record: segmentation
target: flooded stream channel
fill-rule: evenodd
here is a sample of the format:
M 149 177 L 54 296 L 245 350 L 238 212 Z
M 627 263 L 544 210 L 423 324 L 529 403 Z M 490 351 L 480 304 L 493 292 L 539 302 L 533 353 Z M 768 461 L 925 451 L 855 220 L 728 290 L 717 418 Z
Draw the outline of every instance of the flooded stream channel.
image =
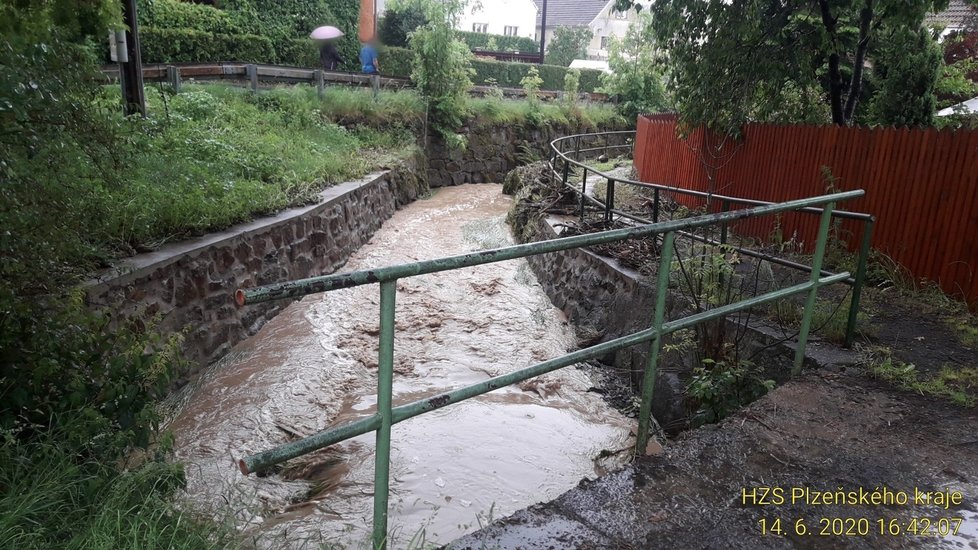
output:
M 234 463 L 242 456 L 372 414 L 375 404 L 379 306 L 379 287 L 372 285 L 308 297 L 290 306 L 252 338 L 244 342 L 179 395 L 169 427 L 176 434 L 176 457 L 187 465 L 188 491 L 194 507 L 230 520 L 261 548 L 319 547 L 323 544 L 346 548 L 367 548 L 371 521 L 374 433 L 370 433 L 287 463 L 285 468 L 264 477 L 242 475 Z M 426 543 L 446 543 L 490 521 L 537 502 L 553 499 L 579 482 L 616 466 L 597 459 L 605 451 L 619 451 L 633 444 L 631 421 L 603 403 L 586 371 L 568 368 L 397 424 L 393 428 L 390 528 L 394 549 Z M 401 280 L 398 284 L 395 350 L 394 406 L 512 371 L 562 354 L 575 346 L 573 333 L 560 311 L 552 306 L 524 260 L 517 260 Z M 449 187 L 400 211 L 343 267 L 343 272 L 446 256 L 513 243 L 504 219 L 511 202 L 496 184 Z

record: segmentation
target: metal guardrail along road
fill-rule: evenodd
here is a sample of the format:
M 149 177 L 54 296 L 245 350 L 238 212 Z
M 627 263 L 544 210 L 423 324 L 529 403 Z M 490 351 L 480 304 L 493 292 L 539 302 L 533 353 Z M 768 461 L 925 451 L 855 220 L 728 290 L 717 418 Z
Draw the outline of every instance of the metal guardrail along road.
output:
M 650 352 L 643 379 L 636 451 L 641 452 L 648 444 L 653 392 L 663 337 L 678 330 L 801 293 L 807 294 L 794 363 L 794 373 L 800 371 L 811 324 L 813 307 L 819 287 L 849 279 L 849 272 L 822 276 L 821 269 L 832 216 L 837 202 L 863 196 L 862 190 L 840 193 L 689 218 L 507 247 L 412 263 L 286 282 L 255 288 L 239 289 L 234 296 L 240 306 L 273 300 L 288 299 L 362 285 L 380 284 L 380 324 L 376 411 L 369 416 L 241 459 L 238 466 L 245 475 L 372 431 L 376 434 L 372 544 L 375 549 L 386 549 L 387 536 L 391 438 L 391 425 L 452 404 L 614 351 L 639 344 L 649 344 Z M 657 296 L 654 311 L 650 312 L 650 328 L 539 363 L 535 365 L 393 408 L 395 309 L 397 281 L 404 278 L 607 243 L 654 237 L 663 239 L 657 279 Z M 668 322 L 664 318 L 675 239 L 690 229 L 727 224 L 743 219 L 819 207 L 821 218 L 816 248 L 807 282 L 767 293 Z M 565 174 L 570 162 L 565 160 Z
M 178 93 L 184 81 L 228 81 L 236 83 L 247 82 L 248 86 L 257 91 L 261 83 L 297 84 L 302 83 L 314 85 L 321 95 L 329 84 L 365 87 L 371 86 L 370 76 L 362 73 L 305 68 L 301 67 L 229 62 L 214 63 L 143 64 L 143 82 L 165 83 Z M 380 75 L 380 85 L 382 89 L 402 89 L 415 87 L 409 78 Z M 578 95 L 583 100 L 606 102 L 610 99 L 607 94 L 595 92 L 584 92 Z M 119 78 L 118 65 L 104 65 L 101 73 L 112 81 Z M 503 96 L 515 98 L 525 97 L 526 93 L 522 88 L 502 87 Z M 539 90 L 537 96 L 547 99 L 562 98 L 563 91 Z M 477 85 L 470 90 L 473 95 L 485 95 L 491 88 L 487 86 Z

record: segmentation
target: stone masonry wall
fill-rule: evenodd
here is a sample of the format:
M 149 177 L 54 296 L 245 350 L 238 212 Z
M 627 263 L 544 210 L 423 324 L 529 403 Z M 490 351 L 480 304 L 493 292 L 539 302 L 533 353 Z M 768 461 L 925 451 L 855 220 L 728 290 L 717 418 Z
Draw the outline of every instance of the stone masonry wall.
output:
M 126 318 L 160 316 L 160 330 L 170 333 L 185 331 L 185 356 L 199 367 L 218 359 L 236 343 L 254 334 L 272 317 L 287 306 L 289 302 L 276 302 L 237 308 L 232 295 L 237 288 L 328 274 L 343 266 L 351 254 L 367 241 L 393 213 L 396 208 L 414 200 L 423 189 L 410 164 L 326 189 L 317 204 L 287 211 L 196 239 L 167 245 L 154 252 L 133 257 L 90 283 L 88 290 L 89 302 Z
M 655 282 L 635 271 L 621 266 L 617 261 L 581 248 L 529 257 L 528 262 L 554 305 L 562 310 L 576 330 L 580 347 L 587 347 L 650 328 L 656 297 Z M 653 416 L 669 433 L 676 433 L 688 427 L 693 404 L 688 402 L 685 393 L 696 362 L 695 353 L 664 350 L 660 355 L 653 398 Z M 783 340 L 783 334 L 761 322 L 751 322 L 745 327 L 729 317 L 726 321 L 730 335 L 741 330 L 745 336 L 741 344 L 746 356 L 764 369 L 764 375 L 780 384 L 788 380 L 796 342 Z M 643 344 L 620 350 L 602 359 L 604 363 L 629 373 L 633 387 L 638 395 L 649 354 L 649 346 Z M 553 225 L 559 220 L 530 215 L 511 216 L 514 232 L 524 242 L 555 239 L 559 236 Z M 665 320 L 678 319 L 690 314 L 685 298 L 671 291 L 666 300 Z M 809 346 L 805 362 L 810 366 L 830 363 L 836 360 L 816 343 Z M 675 343 L 671 335 L 665 338 L 664 344 Z
M 573 134 L 598 131 L 592 128 L 584 128 L 576 126 L 548 124 L 540 126 L 526 124 L 504 125 L 474 121 L 462 129 L 462 133 L 467 136 L 468 144 L 465 149 L 452 149 L 433 137 L 426 148 L 428 160 L 427 175 L 431 187 L 458 185 L 466 183 L 501 183 L 509 171 L 532 159 L 528 157 L 547 158 L 550 142 L 559 137 Z M 623 144 L 631 136 L 615 136 L 606 140 L 609 145 Z M 628 130 L 633 128 L 627 125 L 602 127 L 600 131 Z

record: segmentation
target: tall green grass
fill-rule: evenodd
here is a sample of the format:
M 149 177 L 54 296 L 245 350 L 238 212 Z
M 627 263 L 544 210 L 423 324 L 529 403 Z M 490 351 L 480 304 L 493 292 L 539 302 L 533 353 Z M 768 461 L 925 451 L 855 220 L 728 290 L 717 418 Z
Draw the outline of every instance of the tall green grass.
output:
M 20 441 L 5 433 L 0 446 L 0 549 L 134 549 L 167 548 L 204 549 L 231 548 L 238 545 L 230 526 L 200 520 L 174 506 L 172 499 L 184 483 L 182 471 L 178 465 L 153 461 L 134 469 L 120 470 L 67 444 L 56 435 L 50 434 L 28 442 Z

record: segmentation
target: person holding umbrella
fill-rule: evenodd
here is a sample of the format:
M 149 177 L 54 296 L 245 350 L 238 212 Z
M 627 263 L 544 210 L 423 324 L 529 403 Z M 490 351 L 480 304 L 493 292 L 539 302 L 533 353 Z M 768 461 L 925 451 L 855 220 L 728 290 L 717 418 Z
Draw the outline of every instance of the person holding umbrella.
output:
M 331 26 L 321 26 L 312 31 L 310 37 L 315 40 L 321 42 L 320 49 L 320 63 L 324 70 L 331 71 L 337 70 L 342 61 L 341 57 L 335 46 L 333 41 L 345 35 L 338 28 Z

